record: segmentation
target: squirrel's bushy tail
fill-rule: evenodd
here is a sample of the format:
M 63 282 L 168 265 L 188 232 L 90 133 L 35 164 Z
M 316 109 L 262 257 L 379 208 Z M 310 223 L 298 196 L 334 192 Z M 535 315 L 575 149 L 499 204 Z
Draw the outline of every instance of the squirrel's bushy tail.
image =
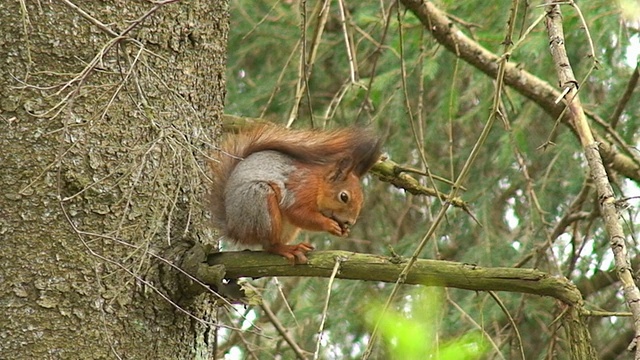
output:
M 326 131 L 314 130 L 291 130 L 271 124 L 262 124 L 250 128 L 238 134 L 227 136 L 223 141 L 210 162 L 213 178 L 213 183 L 211 191 L 211 208 L 214 225 L 220 229 L 224 229 L 226 224 L 224 197 L 226 185 L 233 170 L 239 161 L 256 152 L 271 150 L 283 153 L 302 163 L 322 165 L 346 161 L 350 164 L 349 168 L 359 177 L 368 171 L 379 158 L 381 142 L 369 129 L 354 127 Z

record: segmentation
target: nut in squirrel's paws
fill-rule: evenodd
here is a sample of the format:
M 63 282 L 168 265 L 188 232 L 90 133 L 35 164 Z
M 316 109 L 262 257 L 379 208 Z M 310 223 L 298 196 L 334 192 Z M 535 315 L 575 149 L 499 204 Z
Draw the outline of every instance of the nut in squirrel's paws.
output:
M 340 227 L 342 232 L 342 236 L 348 236 L 350 232 L 350 230 L 351 224 L 344 222 L 346 223 L 342 223 L 338 222 L 338 223 Z
M 341 216 L 330 211 L 322 212 L 323 216 L 330 220 L 327 228 L 323 229 L 326 231 L 336 236 L 345 237 L 349 234 L 351 226 L 356 222 L 353 220 L 345 219 L 345 217 Z
M 330 218 L 336 223 L 339 229 L 339 230 L 336 234 L 336 235 L 344 237 L 348 235 L 350 231 L 351 223 L 347 221 L 341 221 L 338 219 L 334 217 Z

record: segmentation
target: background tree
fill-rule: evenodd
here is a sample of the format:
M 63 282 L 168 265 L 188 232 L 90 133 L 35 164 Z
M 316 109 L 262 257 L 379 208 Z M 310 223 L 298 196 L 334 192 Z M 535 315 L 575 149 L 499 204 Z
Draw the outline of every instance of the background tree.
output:
M 3 194 L 0 199 L 0 296 L 2 307 L 0 319 L 0 359 L 154 359 L 211 358 L 215 313 L 210 294 L 185 301 L 177 280 L 178 270 L 166 264 L 181 265 L 182 253 L 197 241 L 212 241 L 203 213 L 204 185 L 203 156 L 222 112 L 228 17 L 227 1 L 61 1 L 4 1 L 0 3 L 2 37 L 0 51 L 0 138 Z M 162 263 L 153 253 L 168 260 Z
M 472 214 L 451 208 L 420 256 L 480 265 L 539 269 L 555 276 L 565 276 L 578 286 L 585 300 L 592 343 L 601 358 L 625 357 L 635 331 L 616 275 L 598 200 L 577 134 L 556 99 L 561 95 L 544 23 L 545 8 L 525 2 L 441 2 L 436 5 L 447 14 L 452 24 L 485 52 L 446 42 L 446 31 L 431 30 L 410 1 L 397 2 L 355 3 L 343 1 L 279 2 L 231 1 L 233 28 L 230 37 L 227 114 L 269 118 L 296 126 L 336 126 L 359 121 L 369 123 L 386 136 L 385 148 L 392 160 L 411 170 L 422 184 L 445 194 L 451 192 L 451 183 L 430 180 L 433 175 L 454 181 L 466 163 L 492 111 L 500 55 L 508 48 L 513 71 L 507 74 L 496 121 L 471 166 L 461 196 Z M 580 86 L 580 93 L 618 199 L 627 199 L 632 206 L 637 200 L 640 163 L 637 150 L 640 107 L 637 100 L 637 20 L 626 15 L 635 14 L 628 3 L 596 2 L 563 8 L 566 49 Z M 263 311 L 247 309 L 247 314 L 265 332 L 273 331 L 275 342 L 259 337 L 229 333 L 222 349 L 233 353 L 264 354 L 276 352 L 291 357 L 296 349 L 315 350 L 319 326 L 325 320 L 320 355 L 329 358 L 360 357 L 372 333 L 363 320 L 368 301 L 388 299 L 392 286 L 378 283 L 336 281 L 331 284 L 328 312 L 322 312 L 329 284 L 323 279 L 275 281 L 265 281 Z M 491 345 L 488 358 L 567 358 L 572 351 L 558 319 L 566 308 L 549 298 L 511 293 L 480 293 L 447 289 L 437 311 L 438 343 L 478 330 Z M 349 239 L 337 241 L 321 234 L 312 241 L 321 248 L 350 250 L 375 254 L 411 256 L 443 204 L 436 197 L 414 196 L 374 179 L 368 182 L 367 210 Z M 637 258 L 637 209 L 624 206 L 622 219 L 631 260 Z M 404 288 L 392 305 L 414 318 L 416 302 L 410 287 Z M 505 42 L 508 18 L 515 12 L 512 42 Z M 376 347 L 373 358 L 384 358 L 382 347 Z M 289 330 L 288 343 L 278 331 L 279 327 Z M 594 45 L 596 60 L 591 55 L 590 40 Z

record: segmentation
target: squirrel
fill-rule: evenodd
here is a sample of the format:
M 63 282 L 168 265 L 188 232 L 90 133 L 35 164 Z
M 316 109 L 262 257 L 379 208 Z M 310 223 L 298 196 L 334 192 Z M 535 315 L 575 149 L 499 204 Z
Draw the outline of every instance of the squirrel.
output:
M 363 196 L 360 179 L 379 160 L 381 141 L 370 130 L 354 127 L 326 131 L 310 130 L 291 130 L 271 124 L 254 126 L 247 130 L 227 137 L 209 163 L 213 174 L 213 185 L 211 191 L 211 211 L 214 225 L 219 229 L 223 237 L 243 245 L 261 245 L 265 251 L 283 256 L 293 263 L 303 264 L 307 262 L 306 254 L 315 248 L 310 244 L 305 242 L 289 246 L 301 229 L 313 231 L 324 231 L 343 237 L 348 235 L 360 212 L 363 202 Z

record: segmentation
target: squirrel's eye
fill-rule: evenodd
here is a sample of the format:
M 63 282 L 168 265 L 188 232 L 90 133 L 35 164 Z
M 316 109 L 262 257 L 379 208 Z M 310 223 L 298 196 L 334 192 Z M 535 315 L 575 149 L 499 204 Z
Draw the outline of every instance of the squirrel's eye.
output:
M 342 203 L 347 203 L 349 200 L 349 195 L 346 191 L 342 191 L 339 195 L 340 201 L 344 202 Z

